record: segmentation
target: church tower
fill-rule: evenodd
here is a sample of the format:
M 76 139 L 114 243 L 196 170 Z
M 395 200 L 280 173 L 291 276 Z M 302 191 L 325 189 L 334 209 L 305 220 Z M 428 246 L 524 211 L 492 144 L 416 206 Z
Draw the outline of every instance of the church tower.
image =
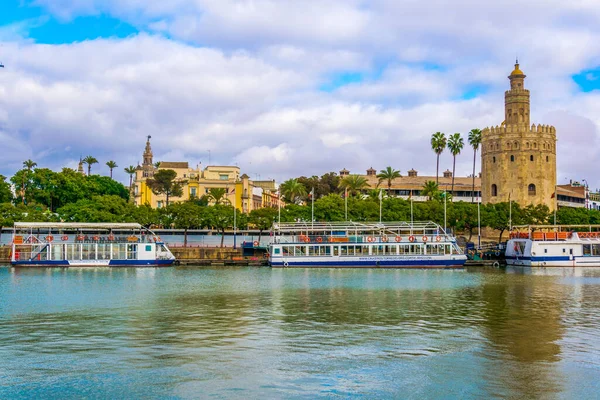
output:
M 142 172 L 142 177 L 152 177 L 154 172 L 153 155 L 150 143 L 151 135 L 147 136 L 147 140 L 145 148 L 143 155 Z
M 505 120 L 501 125 L 483 129 L 481 146 L 482 178 L 482 203 L 496 203 L 512 201 L 518 202 L 522 206 L 544 204 L 551 210 L 555 209 L 556 167 L 556 129 L 552 126 L 530 124 L 530 92 L 524 86 L 526 76 L 521 70 L 517 59 L 514 70 L 508 77 L 511 89 L 505 92 Z

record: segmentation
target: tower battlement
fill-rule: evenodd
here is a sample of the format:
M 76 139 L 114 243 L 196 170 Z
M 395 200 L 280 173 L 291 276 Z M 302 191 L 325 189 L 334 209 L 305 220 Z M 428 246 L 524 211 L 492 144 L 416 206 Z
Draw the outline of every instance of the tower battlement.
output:
M 497 135 L 501 135 L 515 133 L 528 133 L 532 134 L 537 133 L 541 133 L 556 134 L 556 129 L 554 126 L 541 124 L 532 124 L 531 127 L 527 126 L 524 124 L 512 124 L 510 125 L 498 125 L 484 128 L 482 131 L 482 135 L 484 134 Z

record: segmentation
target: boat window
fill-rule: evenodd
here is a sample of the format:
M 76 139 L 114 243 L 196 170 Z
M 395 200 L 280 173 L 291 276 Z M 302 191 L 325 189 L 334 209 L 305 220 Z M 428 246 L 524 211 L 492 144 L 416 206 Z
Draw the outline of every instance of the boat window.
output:
M 593 244 L 592 247 L 592 254 L 595 256 L 599 256 L 600 254 L 600 244 Z
M 566 253 L 566 249 L 564 247 L 562 250 L 563 253 Z
M 591 245 L 583 245 L 583 255 L 586 256 L 591 256 L 592 252 L 591 254 L 592 249 Z
M 283 246 L 282 248 L 284 257 L 285 256 L 288 256 L 293 255 L 293 250 L 294 248 L 290 246 Z
M 280 254 L 280 249 L 279 248 L 275 248 L 274 250 L 274 254 Z
M 344 256 L 347 255 L 348 255 L 348 246 L 344 245 L 342 246 L 340 246 L 340 255 Z
M 327 245 L 328 246 L 322 246 L 321 253 L 321 255 L 331 256 L 331 246 Z
M 334 246 L 333 249 L 333 255 L 335 256 L 339 256 L 339 246 Z
M 405 245 L 400 245 L 398 250 L 399 250 L 398 254 L 402 255 L 406 253 L 407 253 L 407 246 Z
M 546 253 L 547 255 L 548 250 L 546 247 L 544 250 L 545 255 Z
M 150 245 L 146 245 L 145 247 L 145 251 L 148 252 L 152 251 L 152 246 Z
M 355 246 L 355 255 L 367 255 L 369 254 L 368 250 L 368 246 Z
M 293 254 L 296 256 L 305 256 L 306 254 L 306 246 L 296 246 L 294 249 L 295 253 Z
M 573 252 L 573 249 L 571 249 L 573 248 L 569 249 L 569 254 L 571 254 L 572 256 Z
M 397 253 L 397 246 L 393 245 L 387 245 L 389 246 L 384 246 L 385 250 L 385 254 L 394 255 L 398 254 Z

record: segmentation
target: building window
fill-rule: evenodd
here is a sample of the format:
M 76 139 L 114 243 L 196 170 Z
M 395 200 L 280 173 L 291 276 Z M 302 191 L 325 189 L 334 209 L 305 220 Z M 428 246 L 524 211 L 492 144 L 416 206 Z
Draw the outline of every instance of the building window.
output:
M 183 174 L 183 177 L 186 178 L 186 174 Z
M 530 161 L 534 161 L 534 156 L 532 155 L 530 155 Z
M 537 149 L 537 144 L 535 141 L 533 144 L 533 148 L 536 149 Z
M 196 189 L 197 188 L 193 187 L 191 188 L 190 189 L 190 193 L 191 197 L 196 197 Z
M 495 197 L 496 195 L 497 197 L 497 186 L 496 184 L 492 184 L 491 189 L 491 196 Z
M 493 158 L 493 163 L 497 162 L 496 161 L 495 155 Z
M 529 184 L 528 189 L 528 195 L 533 196 L 537 195 L 536 194 L 536 186 L 533 184 Z
M 546 156 L 546 162 L 549 162 L 549 156 Z
M 157 204 L 157 208 L 162 208 L 163 206 L 163 201 L 158 201 Z
M 227 174 L 220 174 L 219 177 L 220 180 L 228 180 L 229 178 Z
M 514 158 L 515 160 L 514 155 L 511 155 L 510 157 L 510 161 L 513 162 L 514 162 Z

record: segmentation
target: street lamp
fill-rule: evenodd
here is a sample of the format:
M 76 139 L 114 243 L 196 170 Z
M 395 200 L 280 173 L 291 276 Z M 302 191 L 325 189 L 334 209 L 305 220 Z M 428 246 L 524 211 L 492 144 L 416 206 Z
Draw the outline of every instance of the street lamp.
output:
M 582 182 L 585 182 L 584 190 L 585 200 L 585 206 L 587 210 L 589 207 L 589 201 L 588 203 L 589 196 L 589 192 L 588 187 L 589 187 L 588 183 L 586 179 L 582 179 Z

